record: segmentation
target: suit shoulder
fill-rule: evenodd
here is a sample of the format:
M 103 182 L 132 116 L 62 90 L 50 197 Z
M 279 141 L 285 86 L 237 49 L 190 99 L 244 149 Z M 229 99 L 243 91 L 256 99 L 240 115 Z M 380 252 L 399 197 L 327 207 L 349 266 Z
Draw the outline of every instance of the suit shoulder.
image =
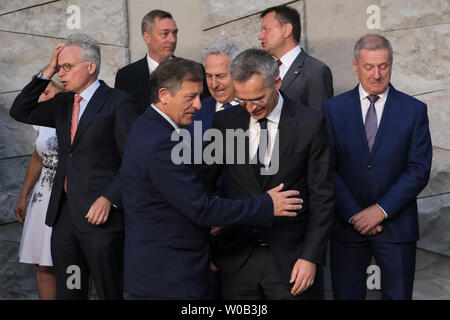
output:
M 403 92 L 396 90 L 395 89 L 394 93 L 399 100 L 400 100 L 402 104 L 408 104 L 409 107 L 413 107 L 421 109 L 422 108 L 426 108 L 426 104 L 423 101 L 419 100 L 416 98 Z
M 329 99 L 324 102 L 324 107 L 329 106 L 338 106 L 347 104 L 348 102 L 352 97 L 354 93 L 354 89 L 348 91 L 335 96 Z
M 121 68 L 117 71 L 117 74 L 127 74 L 134 73 L 134 72 L 142 67 L 144 58 L 143 58 L 127 65 Z
M 312 67 L 314 69 L 325 70 L 325 69 L 329 70 L 330 69 L 328 65 L 322 61 L 309 55 L 306 55 L 305 62 L 306 63 Z
M 308 107 L 300 103 L 297 103 L 293 101 L 286 97 L 284 97 L 284 107 L 288 108 L 287 112 L 288 112 L 294 117 L 298 119 L 306 120 L 307 121 L 320 122 L 323 117 L 322 113 L 314 109 Z

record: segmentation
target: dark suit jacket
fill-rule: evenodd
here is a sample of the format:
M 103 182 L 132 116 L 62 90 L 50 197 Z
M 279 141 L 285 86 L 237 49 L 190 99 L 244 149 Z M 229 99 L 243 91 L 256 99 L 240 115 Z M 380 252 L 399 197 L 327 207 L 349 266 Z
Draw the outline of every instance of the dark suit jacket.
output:
M 323 102 L 332 97 L 333 97 L 333 82 L 331 70 L 326 64 L 310 56 L 302 49 L 300 53 L 290 67 L 283 79 L 281 88 L 280 89 L 284 94 L 296 103 L 305 105 L 313 109 L 321 112 L 322 110 Z
M 139 107 L 139 108 L 141 114 L 150 104 L 150 74 L 148 66 L 147 55 L 145 57 L 118 70 L 116 75 L 114 87 L 125 91 L 134 97 Z M 206 97 L 210 95 L 209 91 L 206 84 L 206 78 L 203 79 L 203 88 L 202 97 Z M 204 71 L 203 64 L 202 66 Z
M 246 164 L 226 164 L 229 199 L 242 199 L 276 187 L 281 183 L 285 184 L 285 190 L 298 190 L 304 202 L 302 208 L 296 217 L 275 217 L 272 227 L 253 228 L 247 227 L 225 227 L 217 238 L 217 246 L 214 250 L 214 261 L 218 263 L 221 272 L 233 273 L 244 263 L 254 247 L 258 238 L 267 243 L 283 280 L 288 287 L 292 269 L 297 259 L 301 258 L 320 265 L 325 264 L 326 244 L 331 223 L 334 200 L 334 186 L 332 181 L 331 160 L 324 117 L 318 112 L 285 98 L 279 124 L 279 169 L 277 174 L 267 177 L 262 187 L 248 159 L 248 146 L 246 146 Z M 250 114 L 243 108 L 235 107 L 216 113 L 213 126 L 225 134 L 225 129 L 241 129 L 245 131 L 249 129 Z M 205 167 L 209 185 L 213 186 L 220 164 Z M 227 152 L 225 149 L 223 155 L 225 161 Z M 226 143 L 232 143 L 225 139 Z
M 425 186 L 429 178 L 432 156 L 432 147 L 429 129 L 426 105 L 412 97 L 398 91 L 391 85 L 371 154 L 370 154 L 363 122 L 358 86 L 351 90 L 329 100 L 324 105 L 324 110 L 327 120 L 334 160 L 334 175 L 336 187 L 336 209 L 332 232 L 332 239 L 338 241 L 361 241 L 365 239 L 348 222 L 351 217 L 366 208 L 376 203 L 385 210 L 389 218 L 383 222 L 383 231 L 375 236 L 386 242 L 415 242 L 419 236 L 416 197 Z
M 215 225 L 243 224 L 254 225 L 271 225 L 273 218 L 273 205 L 270 196 L 265 193 L 244 201 L 234 201 L 207 196 L 206 190 L 197 175 L 194 165 L 186 164 L 175 165 L 171 158 L 171 153 L 175 146 L 185 142 L 171 141 L 171 135 L 174 128 L 157 112 L 150 106 L 136 121 L 130 132 L 124 154 L 121 170 L 121 177 L 125 216 L 125 252 L 124 279 L 125 291 L 133 295 L 157 299 L 201 299 L 207 297 L 210 255 L 209 246 L 210 226 Z
M 74 92 L 56 94 L 53 99 L 38 104 L 38 97 L 45 89 L 48 84 L 47 80 L 34 78 L 22 91 L 15 100 L 10 110 L 10 114 L 14 119 L 26 123 L 56 128 L 59 149 L 58 154 L 58 166 L 50 199 L 46 220 L 46 224 L 51 226 L 55 223 L 58 213 L 62 194 L 64 190 L 64 182 L 66 175 L 68 191 L 67 199 L 74 224 L 78 230 L 88 232 L 103 230 L 107 231 L 123 229 L 123 219 L 121 195 L 117 174 L 120 166 L 124 144 L 129 130 L 137 115 L 136 106 L 130 97 L 122 91 L 111 89 L 102 80 L 100 86 L 95 92 L 81 117 L 72 146 L 70 141 L 71 119 L 74 97 Z M 98 226 L 88 223 L 85 217 L 93 203 L 99 196 L 104 196 L 119 208 L 111 207 L 111 212 L 108 220 L 105 224 Z

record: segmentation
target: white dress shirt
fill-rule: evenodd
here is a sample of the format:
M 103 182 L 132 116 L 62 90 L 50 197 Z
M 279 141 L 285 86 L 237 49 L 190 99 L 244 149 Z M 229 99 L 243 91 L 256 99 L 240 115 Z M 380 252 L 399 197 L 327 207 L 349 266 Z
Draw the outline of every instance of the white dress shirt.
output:
M 388 96 L 389 86 L 388 89 L 383 92 L 383 93 L 378 95 L 379 99 L 375 102 L 375 108 L 377 115 L 377 127 L 379 127 L 387 97 Z M 359 84 L 359 90 L 361 107 L 362 111 L 363 122 L 365 125 L 365 120 L 368 110 L 370 106 L 370 102 L 368 98 L 366 98 L 370 95 L 365 91 L 361 84 Z M 387 220 L 388 216 L 386 212 L 380 205 L 376 204 L 382 211 L 384 214 Z M 351 222 L 354 216 L 350 218 L 349 222 Z
M 223 105 L 222 103 L 218 102 L 216 102 L 216 112 L 224 110 Z M 239 105 L 238 104 L 237 102 L 233 100 L 234 101 L 228 102 L 233 106 Z
M 282 79 L 283 79 L 289 69 L 294 61 L 300 53 L 302 48 L 298 45 L 292 49 L 280 58 L 280 60 L 282 63 L 279 67 L 281 80 Z
M 180 129 L 178 125 L 167 115 L 153 104 L 151 104 L 151 107 L 156 111 L 169 122 L 169 123 L 179 134 L 180 130 Z
M 97 89 L 99 88 L 100 84 L 99 80 L 95 80 L 91 85 L 82 92 L 79 95 L 81 95 L 82 99 L 79 104 L 80 107 L 78 117 L 78 121 L 80 121 L 81 117 L 85 110 L 87 105 L 91 99 Z M 78 94 L 74 95 L 78 96 Z
M 388 89 L 383 92 L 383 93 L 378 95 L 379 99 L 375 102 L 375 108 L 377 116 L 377 127 L 379 127 L 380 123 L 383 113 L 389 90 L 389 86 Z M 370 102 L 368 98 L 366 98 L 370 95 L 364 89 L 360 83 L 359 85 L 359 89 L 360 99 L 362 111 L 363 122 L 365 125 L 365 120 L 368 110 L 370 106 Z
M 274 144 L 278 130 L 277 131 L 283 105 L 283 98 L 278 91 L 278 103 L 272 111 L 266 118 L 268 119 L 267 123 L 268 137 L 268 146 L 266 155 L 265 155 L 263 163 L 265 164 L 266 168 L 269 166 Z M 249 130 L 249 153 L 250 159 L 253 159 L 256 155 L 258 148 L 260 137 L 261 128 L 259 123 L 257 119 L 250 117 Z
M 159 63 L 155 61 L 151 58 L 149 56 L 147 52 L 147 56 L 146 54 L 149 70 L 149 74 L 151 74 L 159 65 Z

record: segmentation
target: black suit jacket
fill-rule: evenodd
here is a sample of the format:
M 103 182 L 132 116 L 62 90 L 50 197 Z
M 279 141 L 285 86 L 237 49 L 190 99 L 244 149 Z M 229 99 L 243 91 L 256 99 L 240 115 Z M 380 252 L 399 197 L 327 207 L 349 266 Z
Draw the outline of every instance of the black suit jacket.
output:
M 139 108 L 140 113 L 143 113 L 146 108 L 150 105 L 150 72 L 148 66 L 147 55 L 145 57 L 118 70 L 116 75 L 114 87 L 125 91 L 135 98 Z M 206 78 L 204 76 L 203 85 L 203 91 L 201 97 L 206 97 L 210 95 L 206 82 Z M 202 66 L 204 71 L 203 64 Z
M 282 85 L 280 89 L 286 96 L 297 103 L 305 105 L 315 110 L 322 112 L 322 106 L 324 102 L 333 96 L 333 82 L 331 70 L 326 64 L 310 56 L 302 49 L 300 53 L 293 62 L 282 81 Z
M 330 148 L 328 143 L 326 127 L 323 115 L 318 112 L 285 98 L 279 124 L 279 170 L 275 175 L 267 176 L 263 185 L 260 184 L 254 170 L 248 160 L 248 142 L 245 151 L 246 164 L 230 164 L 226 164 L 228 189 L 228 194 L 231 199 L 242 199 L 261 193 L 277 186 L 281 183 L 285 184 L 285 190 L 298 190 L 304 201 L 303 206 L 296 217 L 275 217 L 272 227 L 253 228 L 249 227 L 225 227 L 219 234 L 214 252 L 214 259 L 223 272 L 233 273 L 243 264 L 255 245 L 258 238 L 268 244 L 283 280 L 288 284 L 292 268 L 298 257 L 320 265 L 325 264 L 326 244 L 332 220 L 332 212 L 334 205 L 334 185 L 332 179 Z M 234 107 L 217 113 L 214 119 L 213 127 L 219 129 L 226 138 L 225 129 L 249 129 L 250 114 L 243 108 Z M 209 186 L 213 186 L 222 165 L 212 165 L 205 168 Z M 227 150 L 223 151 L 223 159 L 225 162 Z M 224 145 L 233 143 L 226 139 Z M 237 149 L 234 153 L 236 163 Z
M 10 110 L 10 115 L 20 122 L 56 128 L 59 148 L 58 153 L 58 166 L 49 203 L 46 220 L 47 225 L 52 226 L 55 222 L 58 214 L 61 198 L 64 191 L 64 180 L 67 175 L 67 199 L 73 221 L 78 230 L 88 232 L 103 230 L 107 231 L 123 229 L 123 217 L 119 181 L 117 176 L 128 131 L 138 114 L 134 101 L 124 92 L 110 88 L 102 80 L 100 86 L 93 95 L 80 119 L 72 146 L 70 141 L 71 119 L 74 97 L 74 92 L 59 93 L 52 99 L 38 104 L 38 97 L 45 89 L 48 84 L 47 80 L 34 78 L 22 91 L 15 100 Z M 94 201 L 103 195 L 118 208 L 112 206 L 110 216 L 105 224 L 98 226 L 88 223 L 85 217 Z

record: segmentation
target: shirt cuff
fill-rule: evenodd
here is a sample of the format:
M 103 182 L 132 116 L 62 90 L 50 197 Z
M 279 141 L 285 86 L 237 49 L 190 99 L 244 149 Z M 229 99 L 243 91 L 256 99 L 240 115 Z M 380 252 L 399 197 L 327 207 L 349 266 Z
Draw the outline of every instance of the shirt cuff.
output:
M 388 216 L 386 212 L 380 205 L 376 204 L 376 206 L 377 206 L 382 210 L 384 214 L 386 219 L 388 219 Z
M 37 78 L 45 80 L 50 80 L 50 79 L 43 76 L 43 72 L 40 72 L 37 76 Z

